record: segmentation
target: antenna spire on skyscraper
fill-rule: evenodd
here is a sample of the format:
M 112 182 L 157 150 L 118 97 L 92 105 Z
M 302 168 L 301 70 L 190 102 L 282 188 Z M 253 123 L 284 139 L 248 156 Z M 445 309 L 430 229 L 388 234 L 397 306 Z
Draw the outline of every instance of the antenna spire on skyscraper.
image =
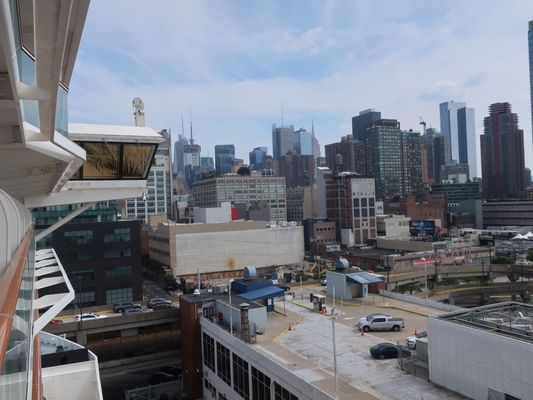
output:
M 193 137 L 192 120 L 192 113 L 190 113 L 190 144 L 192 145 L 194 144 Z

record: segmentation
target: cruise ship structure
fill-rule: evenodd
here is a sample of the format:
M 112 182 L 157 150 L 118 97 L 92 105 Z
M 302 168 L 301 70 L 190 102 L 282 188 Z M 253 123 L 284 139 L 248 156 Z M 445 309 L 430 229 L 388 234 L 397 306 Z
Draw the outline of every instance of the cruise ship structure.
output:
M 142 195 L 152 160 L 158 145 L 164 139 L 155 131 L 146 127 L 68 124 L 68 92 L 80 41 L 89 5 L 89 0 L 50 0 L 44 1 L 0 0 L 0 398 L 8 400 L 35 399 L 60 400 L 64 399 L 93 400 L 102 399 L 97 357 L 82 346 L 40 330 L 76 297 L 74 291 L 54 249 L 35 249 L 36 242 L 98 201 L 134 198 Z M 30 208 L 79 203 L 77 210 L 43 232 L 35 232 Z M 55 294 L 46 294 L 46 289 L 53 286 Z

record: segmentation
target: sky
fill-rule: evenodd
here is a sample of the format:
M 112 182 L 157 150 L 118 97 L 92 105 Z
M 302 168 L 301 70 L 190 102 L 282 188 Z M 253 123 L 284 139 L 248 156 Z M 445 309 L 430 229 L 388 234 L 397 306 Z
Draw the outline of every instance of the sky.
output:
M 310 130 L 312 121 L 321 147 L 340 140 L 341 136 L 351 133 L 351 117 L 370 107 L 382 112 L 382 117 L 399 119 L 402 129 L 421 130 L 420 117 L 430 126 L 439 129 L 439 103 L 452 100 L 465 102 L 475 109 L 477 136 L 483 134 L 483 120 L 491 103 L 510 101 L 524 131 L 526 166 L 533 169 L 527 40 L 528 20 L 533 18 L 533 1 L 529 0 L 438 0 L 291 1 L 209 0 L 180 1 L 92 0 L 81 42 L 69 96 L 70 122 L 133 125 L 132 98 L 139 96 L 144 100 L 146 124 L 156 130 L 171 128 L 174 140 L 182 130 L 182 115 L 185 122 L 185 134 L 189 136 L 189 118 L 191 114 L 195 141 L 202 145 L 202 156 L 214 156 L 214 144 L 235 144 L 237 157 L 248 161 L 248 154 L 254 147 L 265 146 L 272 152 L 272 123 L 285 123 Z

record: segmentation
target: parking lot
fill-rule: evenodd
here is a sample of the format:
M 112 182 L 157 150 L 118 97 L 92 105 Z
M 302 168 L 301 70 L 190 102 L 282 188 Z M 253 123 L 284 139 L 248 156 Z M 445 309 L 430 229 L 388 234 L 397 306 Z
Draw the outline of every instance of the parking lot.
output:
M 374 360 L 369 353 L 369 347 L 384 341 L 405 343 L 405 338 L 413 334 L 415 329 L 419 332 L 427 328 L 427 317 L 421 313 L 397 309 L 397 304 L 386 298 L 370 296 L 363 305 L 351 305 L 336 303 L 336 307 L 341 313 L 337 320 L 336 329 L 337 365 L 339 377 L 349 384 L 378 398 L 391 399 L 423 399 L 427 400 L 448 399 L 462 399 L 463 397 L 437 387 L 426 381 L 407 374 L 398 368 L 397 359 L 383 360 Z M 301 300 L 300 288 L 295 288 L 296 301 L 286 304 L 287 309 L 300 315 L 302 319 L 294 329 L 288 332 L 279 340 L 279 344 L 285 348 L 296 353 L 327 371 L 333 371 L 332 340 L 332 325 L 330 317 L 310 310 L 309 293 L 319 291 L 320 286 L 305 286 L 303 292 L 305 301 Z M 377 312 L 384 312 L 396 317 L 405 318 L 406 329 L 399 332 L 370 332 L 363 335 L 354 327 L 360 317 Z M 327 306 L 329 311 L 332 303 L 328 302 Z M 435 314 L 440 312 L 435 310 Z

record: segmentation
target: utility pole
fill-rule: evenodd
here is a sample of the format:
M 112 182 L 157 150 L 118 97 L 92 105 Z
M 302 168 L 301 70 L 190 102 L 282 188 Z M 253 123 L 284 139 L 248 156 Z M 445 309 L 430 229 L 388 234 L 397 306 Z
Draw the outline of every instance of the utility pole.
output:
M 335 315 L 335 309 L 333 308 L 331 313 L 332 326 L 332 330 L 333 352 L 334 369 L 335 385 L 335 399 L 339 399 L 338 398 L 339 391 L 338 386 L 337 361 L 336 345 L 335 330 L 335 321 L 339 314 Z

